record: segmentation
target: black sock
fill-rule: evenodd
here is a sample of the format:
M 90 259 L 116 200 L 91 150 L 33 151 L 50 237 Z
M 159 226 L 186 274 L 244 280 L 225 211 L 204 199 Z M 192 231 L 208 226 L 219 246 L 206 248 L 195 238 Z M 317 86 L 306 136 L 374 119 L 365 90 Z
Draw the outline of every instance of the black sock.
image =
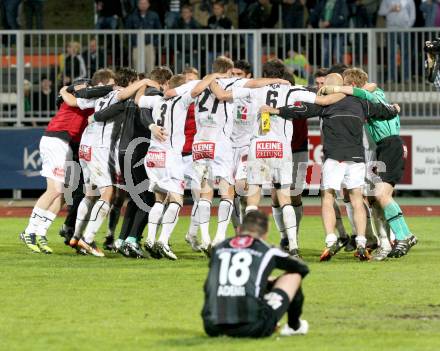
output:
M 124 218 L 119 237 L 119 239 L 124 240 L 130 235 L 132 228 L 135 215 L 137 211 L 137 207 L 133 200 L 130 199 L 128 202 L 125 213 Z
M 299 287 L 299 288 L 290 304 L 287 314 L 288 314 L 288 325 L 295 330 L 299 329 L 300 325 L 300 317 L 302 313 L 302 308 L 304 301 L 304 295 L 303 295 L 301 287 Z
M 77 213 L 79 205 L 84 197 L 85 196 L 82 190 L 82 186 L 77 189 L 76 189 L 73 194 L 72 204 L 73 205 L 69 206 L 68 213 L 65 220 L 64 225 L 75 230 L 75 228 Z

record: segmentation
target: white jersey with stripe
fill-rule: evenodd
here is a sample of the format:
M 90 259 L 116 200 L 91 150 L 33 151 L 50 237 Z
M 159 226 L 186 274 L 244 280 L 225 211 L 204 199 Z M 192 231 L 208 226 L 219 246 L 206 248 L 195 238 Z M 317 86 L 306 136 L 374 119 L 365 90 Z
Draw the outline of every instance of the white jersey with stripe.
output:
M 152 116 L 155 123 L 156 124 L 164 128 L 168 134 L 167 140 L 163 142 L 159 141 L 153 134 L 151 140 L 150 147 L 153 148 L 172 151 L 181 154 L 185 141 L 184 128 L 188 109 L 193 100 L 190 91 L 182 95 L 167 99 L 161 96 L 142 96 L 139 101 L 139 108 L 145 108 L 152 109 Z
M 242 98 L 236 99 L 234 101 L 234 112 L 233 127 L 231 136 L 231 140 L 234 148 L 239 148 L 251 145 L 250 144 L 250 141 L 256 128 L 258 127 L 257 122 L 256 114 L 252 113 L 252 100 L 250 96 Z
M 195 102 L 195 116 L 197 128 L 197 132 L 194 138 L 194 141 L 231 142 L 230 138 L 232 133 L 235 107 L 234 102 L 219 101 L 210 89 L 205 89 L 197 98 Z M 239 78 L 232 78 L 222 79 L 224 78 L 216 80 L 219 86 L 225 90 L 230 90 L 234 88 L 242 87 L 246 84 L 247 80 Z
M 112 136 L 114 124 L 113 119 L 105 122 L 95 122 L 88 126 L 88 132 L 93 134 L 93 146 L 98 147 L 105 147 L 110 148 L 112 141 Z M 81 99 L 77 99 L 77 104 L 80 109 L 93 108 L 94 106 L 96 112 L 100 111 L 120 101 L 117 98 L 119 90 L 114 90 L 109 93 L 105 96 L 95 100 Z
M 237 88 L 232 89 L 234 101 L 238 99 L 250 98 L 252 102 L 250 110 L 253 118 L 258 122 L 254 124 L 254 129 L 253 136 L 257 137 L 262 135 L 261 131 L 259 127 L 261 118 L 259 112 L 260 106 L 267 105 L 276 108 L 282 107 L 288 105 L 292 105 L 298 101 L 314 103 L 317 95 L 308 91 L 303 87 L 279 84 L 272 84 L 264 87 L 255 89 Z M 293 132 L 293 127 L 292 122 L 281 118 L 275 115 L 271 115 L 270 120 L 270 131 L 264 134 L 267 137 L 272 137 L 277 139 L 286 143 L 291 143 Z

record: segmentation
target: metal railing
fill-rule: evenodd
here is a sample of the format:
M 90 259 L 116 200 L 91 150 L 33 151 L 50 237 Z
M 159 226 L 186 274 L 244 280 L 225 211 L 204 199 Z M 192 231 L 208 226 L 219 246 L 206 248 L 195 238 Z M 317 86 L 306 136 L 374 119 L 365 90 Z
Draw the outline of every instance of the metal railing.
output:
M 90 77 L 97 69 L 105 67 L 131 66 L 142 72 L 148 72 L 156 65 L 167 65 L 178 74 L 187 66 L 195 66 L 202 75 L 208 72 L 215 57 L 224 54 L 234 59 L 246 59 L 253 65 L 254 75 L 259 76 L 264 62 L 273 57 L 279 57 L 294 71 L 297 83 L 305 85 L 313 83 L 313 72 L 319 67 L 326 67 L 339 62 L 362 68 L 368 72 L 371 80 L 386 90 L 391 101 L 401 104 L 403 117 L 431 118 L 439 116 L 440 99 L 437 91 L 426 81 L 424 70 L 423 43 L 440 35 L 438 28 L 422 28 L 395 32 L 385 29 L 301 30 L 246 30 L 214 31 L 210 30 L 182 31 L 169 30 L 151 31 L 0 31 L 0 122 L 9 125 L 34 125 L 47 122 L 56 111 L 55 101 L 57 93 L 61 87 L 76 78 L 84 76 Z

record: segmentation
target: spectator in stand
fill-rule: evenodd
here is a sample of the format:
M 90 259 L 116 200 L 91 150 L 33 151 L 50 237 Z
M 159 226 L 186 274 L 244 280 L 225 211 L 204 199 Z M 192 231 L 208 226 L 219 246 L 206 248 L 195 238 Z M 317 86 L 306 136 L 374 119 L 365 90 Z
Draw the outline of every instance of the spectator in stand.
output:
M 20 29 L 19 26 L 17 19 L 18 17 L 18 11 L 20 4 L 22 0 L 2 0 L 0 3 L 1 8 L 3 25 L 4 29 L 9 30 L 13 30 Z
M 98 13 L 98 17 L 96 25 L 96 29 L 105 29 L 114 30 L 118 28 L 118 24 L 119 20 L 122 16 L 122 8 L 120 0 L 95 0 L 97 15 Z
M 213 11 L 213 15 L 208 19 L 208 29 L 219 30 L 227 30 L 232 29 L 232 22 L 229 18 L 225 16 L 225 6 L 223 1 L 214 1 L 212 7 Z M 227 39 L 227 35 L 221 34 L 216 35 L 215 41 L 210 43 L 209 47 L 210 55 L 217 56 L 220 54 L 227 56 L 230 56 L 228 43 Z
M 249 4 L 246 9 L 242 14 L 240 18 L 240 27 L 243 28 L 254 29 L 269 28 L 273 28 L 278 21 L 278 16 L 279 12 L 277 6 L 271 4 L 271 0 L 258 0 L 254 2 Z
M 211 0 L 190 0 L 187 2 L 193 6 L 193 10 L 194 18 L 200 23 L 202 27 L 206 27 L 208 25 L 207 23 L 209 16 L 210 18 L 211 10 Z
M 355 27 L 362 28 L 366 27 L 367 28 L 372 28 L 376 27 L 377 19 L 378 15 L 378 11 L 381 0 L 356 0 L 355 3 L 356 7 L 355 8 L 354 19 Z
M 137 9 L 127 17 L 125 25 L 126 29 L 161 29 L 162 27 L 158 14 L 150 9 L 150 0 L 139 0 Z M 156 41 L 154 41 L 150 35 L 146 35 L 144 44 L 145 46 L 145 72 L 150 73 L 155 65 L 156 50 L 155 49 Z M 134 66 L 136 66 L 137 60 L 137 45 L 143 45 L 136 42 L 136 35 L 133 35 L 132 40 L 135 46 L 133 50 L 133 58 Z
M 105 64 L 105 54 L 102 49 L 97 47 L 97 40 L 94 38 L 92 38 L 89 43 L 89 48 L 82 53 L 83 59 L 86 65 L 87 73 L 87 77 L 92 77 L 95 72 L 100 68 L 104 68 Z
M 287 58 L 283 62 L 286 67 L 293 73 L 296 84 L 301 85 L 307 85 L 309 76 L 312 71 L 310 64 L 306 56 L 297 52 L 294 50 L 289 50 Z
M 85 63 L 83 58 L 80 53 L 81 47 L 79 42 L 72 41 L 68 44 L 67 49 L 67 54 L 64 59 L 63 66 L 63 86 L 70 85 L 74 81 L 81 78 L 85 78 L 87 74 Z
M 398 77 L 396 67 L 398 60 L 396 56 L 396 49 L 398 45 L 400 48 L 400 61 L 403 66 L 403 76 L 401 77 L 403 81 L 408 81 L 410 78 L 410 61 L 413 56 L 412 53 L 413 49 L 409 47 L 409 32 L 402 32 L 401 29 L 411 28 L 414 24 L 416 17 L 414 0 L 382 0 L 379 11 L 379 16 L 386 16 L 386 25 L 388 29 L 394 29 L 395 31 L 388 34 L 388 81 L 393 82 L 398 82 Z
M 51 80 L 44 76 L 42 76 L 40 83 L 39 91 L 35 91 L 32 96 L 32 108 L 34 117 L 51 117 L 56 109 L 56 96 L 55 92 L 52 87 L 53 83 Z
M 197 36 L 183 35 L 185 36 L 178 36 L 177 45 L 177 63 L 174 71 L 184 70 L 188 65 L 196 64 L 197 56 L 198 45 Z M 188 30 L 192 29 L 196 30 L 201 28 L 201 26 L 193 17 L 192 6 L 187 4 L 182 6 L 180 18 L 178 18 L 174 25 L 173 29 L 181 29 Z M 174 44 L 174 38 L 170 41 Z
M 305 22 L 306 0 L 282 0 L 282 22 L 283 28 L 304 28 Z
M 425 27 L 440 27 L 440 0 L 422 0 L 421 4 L 420 5 L 420 10 L 423 14 L 424 19 Z
M 167 0 L 169 8 L 169 11 L 166 13 L 165 18 L 165 27 L 168 28 L 174 28 L 177 21 L 180 17 L 181 11 L 181 1 L 179 0 Z
M 33 20 L 35 16 L 35 29 L 43 29 L 43 4 L 44 0 L 25 0 L 24 4 L 24 8 L 26 16 L 26 28 L 29 29 L 33 29 Z
M 314 28 L 329 29 L 348 28 L 349 24 L 349 9 L 346 0 L 319 0 L 310 14 L 310 23 Z M 337 62 L 342 62 L 344 50 L 344 34 L 342 33 L 323 34 L 323 44 L 324 66 L 330 66 L 334 60 Z

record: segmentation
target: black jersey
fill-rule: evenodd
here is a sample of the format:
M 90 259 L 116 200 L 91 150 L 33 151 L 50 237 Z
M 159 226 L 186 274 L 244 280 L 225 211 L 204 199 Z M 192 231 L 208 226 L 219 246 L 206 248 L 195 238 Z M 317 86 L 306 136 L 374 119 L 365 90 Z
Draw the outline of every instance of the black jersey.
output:
M 215 325 L 250 323 L 257 321 L 260 317 L 261 312 L 262 298 L 265 293 L 269 275 L 276 268 L 292 273 L 299 273 L 303 278 L 308 272 L 308 267 L 301 261 L 290 257 L 284 252 L 277 248 L 271 247 L 263 241 L 249 236 L 239 236 L 225 240 L 216 246 L 212 253 L 209 272 L 204 288 L 205 296 L 205 303 L 202 313 L 203 320 Z
M 392 119 L 397 115 L 397 111 L 393 106 L 380 103 L 377 104 L 351 96 L 348 96 L 334 104 L 324 107 L 309 103 L 304 102 L 293 106 L 287 106 L 280 108 L 279 116 L 286 119 L 293 119 L 310 118 L 318 116 L 322 118 L 323 150 L 325 159 L 330 158 L 339 161 L 365 162 L 363 139 L 364 123 L 367 118 L 382 119 Z

